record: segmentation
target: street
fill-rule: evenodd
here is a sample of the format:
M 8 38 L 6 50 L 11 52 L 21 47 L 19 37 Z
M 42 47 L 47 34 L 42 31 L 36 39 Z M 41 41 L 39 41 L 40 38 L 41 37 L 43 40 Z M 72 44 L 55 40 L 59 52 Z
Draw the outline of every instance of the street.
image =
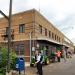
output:
M 67 59 L 66 63 L 63 58 L 60 63 L 56 62 L 58 63 L 53 63 L 49 65 L 45 66 L 43 66 L 43 75 L 75 75 L 75 55 L 72 56 L 74 57 Z M 30 72 L 27 72 L 26 75 L 37 75 L 36 72 L 36 68 L 30 68 Z

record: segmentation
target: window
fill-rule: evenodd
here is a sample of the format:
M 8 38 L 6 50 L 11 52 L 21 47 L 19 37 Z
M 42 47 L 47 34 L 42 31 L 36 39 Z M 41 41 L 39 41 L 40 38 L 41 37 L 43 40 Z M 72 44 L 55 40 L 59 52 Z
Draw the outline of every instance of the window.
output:
M 23 55 L 24 55 L 24 49 L 25 51 L 24 44 L 21 44 L 20 47 L 20 54 Z
M 20 44 L 15 46 L 16 54 L 19 55 L 24 55 L 25 49 L 24 44 Z
M 52 33 L 52 39 L 54 39 L 54 33 Z
M 8 35 L 8 31 L 9 27 L 6 27 L 6 35 Z
M 51 37 L 51 31 L 49 31 L 49 37 Z
M 25 31 L 25 24 L 20 24 L 19 27 L 19 33 L 24 33 Z
M 41 34 L 42 34 L 42 27 L 43 26 L 39 25 L 39 29 Z
M 55 41 L 56 39 L 56 33 L 55 35 Z
M 58 35 L 57 37 L 57 42 L 58 40 Z
M 45 27 L 45 36 L 47 36 L 47 29 Z
M 59 38 L 59 43 L 60 41 L 60 36 Z

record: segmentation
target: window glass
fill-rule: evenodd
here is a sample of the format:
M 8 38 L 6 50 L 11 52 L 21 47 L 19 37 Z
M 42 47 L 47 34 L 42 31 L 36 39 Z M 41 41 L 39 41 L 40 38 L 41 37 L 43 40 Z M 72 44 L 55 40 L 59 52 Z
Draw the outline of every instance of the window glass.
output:
M 39 25 L 40 32 L 42 35 L 42 27 L 43 26 Z
M 15 46 L 16 54 L 19 55 L 24 55 L 25 49 L 24 44 L 20 44 Z
M 25 24 L 20 24 L 19 27 L 19 33 L 24 33 L 25 31 Z

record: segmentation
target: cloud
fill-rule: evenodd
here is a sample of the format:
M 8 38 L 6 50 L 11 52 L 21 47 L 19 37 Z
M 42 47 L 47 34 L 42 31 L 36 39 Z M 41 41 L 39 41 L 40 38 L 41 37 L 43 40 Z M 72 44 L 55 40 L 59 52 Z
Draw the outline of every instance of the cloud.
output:
M 75 35 L 75 14 L 69 14 L 71 15 L 67 15 L 67 17 L 66 17 L 60 22 L 55 23 L 57 24 L 56 27 L 60 30 L 70 39 L 74 42 L 75 42 L 74 40 L 75 38 L 74 33 Z
M 51 22 L 59 29 L 64 33 L 67 37 L 72 39 L 73 42 L 73 39 L 75 43 L 75 35 L 74 37 L 75 33 L 74 35 L 75 29 L 75 9 L 74 11 L 75 7 L 75 0 L 12 0 L 13 2 L 13 11 L 12 9 L 13 13 L 15 13 L 20 12 L 34 8 L 38 10 L 38 12 L 40 8 L 40 13 L 41 13 Z M 8 12 L 9 8 L 9 1 L 11 0 L 4 1 L 6 0 L 0 0 L 0 9 L 6 14 L 8 14 L 9 10 Z

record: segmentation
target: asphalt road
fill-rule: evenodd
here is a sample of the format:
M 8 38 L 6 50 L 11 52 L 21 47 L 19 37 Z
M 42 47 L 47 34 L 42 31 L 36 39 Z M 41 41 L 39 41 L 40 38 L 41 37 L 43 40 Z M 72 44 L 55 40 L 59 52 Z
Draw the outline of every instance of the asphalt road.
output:
M 47 66 L 43 68 L 43 75 L 75 75 L 75 54 L 72 58 L 68 59 L 67 60 L 65 63 L 63 59 L 62 62 L 59 63 L 55 63 Z

